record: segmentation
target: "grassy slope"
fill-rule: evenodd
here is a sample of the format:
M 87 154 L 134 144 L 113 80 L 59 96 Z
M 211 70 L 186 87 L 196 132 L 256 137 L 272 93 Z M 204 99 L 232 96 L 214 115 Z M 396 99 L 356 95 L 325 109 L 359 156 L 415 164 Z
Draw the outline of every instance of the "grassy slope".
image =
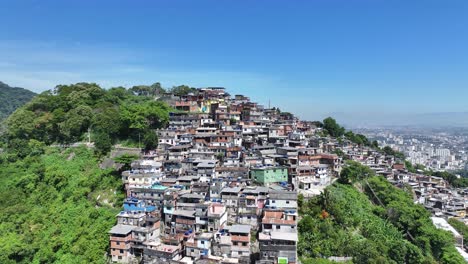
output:
M 63 152 L 55 148 L 47 148 L 45 153 L 39 156 L 31 157 L 12 163 L 3 162 L 0 166 L 0 230 L 0 263 L 103 263 L 108 246 L 108 237 L 107 232 L 115 222 L 115 215 L 119 210 L 123 197 L 120 178 L 110 171 L 99 170 L 98 163 L 91 150 L 83 148 L 77 148 L 69 149 Z M 96 199 L 100 194 L 100 200 Z
M 326 263 L 325 258 L 332 256 L 346 256 L 353 257 L 354 263 L 461 263 L 462 259 L 455 250 L 450 234 L 441 230 L 437 230 L 430 222 L 428 215 L 422 207 L 413 204 L 410 198 L 405 195 L 403 191 L 395 188 L 386 181 L 376 177 L 370 180 L 379 195 L 388 194 L 381 198 L 385 203 L 398 200 L 398 205 L 391 204 L 387 205 L 387 210 L 370 202 L 369 197 L 352 186 L 335 183 L 327 188 L 325 194 L 304 203 L 300 210 L 303 217 L 299 224 L 299 237 L 298 252 L 304 263 Z M 419 226 L 415 241 L 409 241 L 401 227 L 400 219 L 408 219 L 409 223 Z M 394 207 L 397 213 L 404 209 L 415 213 L 406 212 L 393 220 L 387 216 L 387 211 L 390 207 Z M 377 189 L 377 183 L 381 188 Z M 421 208 L 421 212 L 417 211 Z

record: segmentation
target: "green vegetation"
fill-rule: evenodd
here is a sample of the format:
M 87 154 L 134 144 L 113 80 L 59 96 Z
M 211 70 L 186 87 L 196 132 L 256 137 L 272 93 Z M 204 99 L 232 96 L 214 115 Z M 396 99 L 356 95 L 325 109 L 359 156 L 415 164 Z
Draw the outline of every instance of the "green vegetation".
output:
M 464 188 L 468 187 L 468 178 L 462 176 L 458 177 L 453 173 L 445 171 L 439 171 L 437 172 L 431 172 L 431 175 L 438 177 L 440 177 L 449 182 L 450 185 L 456 188 Z
M 0 81 L 0 122 L 7 117 L 12 113 L 18 108 L 30 101 L 36 94 L 28 90 L 21 88 L 11 87 L 4 83 Z
M 150 86 L 137 86 L 127 89 L 120 87 L 105 90 L 95 84 L 79 83 L 72 85 L 59 85 L 55 89 L 41 93 L 10 115 L 6 121 L 6 129 L 1 138 L 0 147 L 4 150 L 0 154 L 0 229 L 2 235 L 0 242 L 0 263 L 106 263 L 105 255 L 108 249 L 108 232 L 115 223 L 115 216 L 120 210 L 124 196 L 121 180 L 119 173 L 111 170 L 100 170 L 99 165 L 99 157 L 107 153 L 116 142 L 141 142 L 145 148 L 155 148 L 158 140 L 154 130 L 166 126 L 171 109 L 166 104 L 154 100 L 154 97 L 166 91 L 157 83 Z M 95 152 L 85 147 L 62 148 L 76 142 L 83 142 L 90 140 L 95 143 Z M 115 158 L 127 168 L 135 157 L 127 155 Z M 52 145 L 60 145 L 61 149 Z
M 355 161 L 347 161 L 345 166 L 342 170 L 340 174 L 340 178 L 338 179 L 340 183 L 348 184 L 363 180 L 368 178 L 375 175 L 374 174 L 374 173 L 369 167 L 361 165 L 361 164 Z
M 394 187 L 384 178 L 376 176 L 366 167 L 350 161 L 342 173 L 340 181 L 327 188 L 322 195 L 316 197 L 306 202 L 299 198 L 300 213 L 303 217 L 299 224 L 299 232 L 298 253 L 305 263 L 317 263 L 316 259 L 323 259 L 331 256 L 352 257 L 354 263 L 464 263 L 463 258 L 459 255 L 454 246 L 454 238 L 450 233 L 436 228 L 431 222 L 429 213 L 422 206 L 414 204 L 411 196 L 404 191 Z
M 405 160 L 405 158 L 404 154 L 400 152 L 395 150 L 388 146 L 386 146 L 381 150 L 387 155 L 391 155 L 395 157 L 396 159 Z
M 14 162 L 8 162 L 5 153 L 0 158 L 0 224 L 1 235 L 0 240 L 0 263 L 105 263 L 105 256 L 108 246 L 108 230 L 115 224 L 115 216 L 119 211 L 124 197 L 120 178 L 116 173 L 109 170 L 101 170 L 93 152 L 83 147 L 77 148 L 72 148 L 62 151 L 58 148 L 48 147 L 38 144 L 33 152 L 22 159 Z
M 463 236 L 463 240 L 465 244 L 468 240 L 468 227 L 465 223 L 460 221 L 455 218 L 450 218 L 449 220 L 448 218 L 448 223 Z
M 82 83 L 71 85 L 59 85 L 52 91 L 46 91 L 37 96 L 31 101 L 13 113 L 7 120 L 7 130 L 6 134 L 7 146 L 16 156 L 23 157 L 28 154 L 28 145 L 31 139 L 50 144 L 57 143 L 65 145 L 86 140 L 90 135 L 91 141 L 95 142 L 96 151 L 100 154 L 106 154 L 117 141 L 130 139 L 137 142 L 141 141 L 146 148 L 154 148 L 158 142 L 154 129 L 164 127 L 168 122 L 170 107 L 160 101 L 154 101 L 153 97 L 143 95 L 151 95 L 160 91 L 157 85 L 150 86 L 151 90 L 145 90 L 143 86 L 134 87 L 128 90 L 121 87 L 113 88 L 106 90 L 95 84 Z
M 447 181 L 452 187 L 459 188 L 464 188 L 468 187 L 468 178 L 467 171 L 462 170 L 460 171 L 453 172 L 443 171 L 439 171 L 435 172 L 431 170 L 426 168 L 424 165 L 418 164 L 414 165 L 409 162 L 410 161 L 405 161 L 405 166 L 408 171 L 412 173 L 416 173 L 420 172 L 425 175 L 432 176 L 440 177 Z M 459 175 L 460 177 L 456 176 Z
M 139 156 L 128 154 L 124 154 L 122 155 L 114 158 L 114 162 L 122 164 L 122 168 L 120 169 L 123 171 L 132 169 L 131 168 L 131 163 L 139 158 L 137 157 Z
M 187 95 L 190 93 L 198 94 L 198 90 L 196 88 L 190 87 L 186 85 L 178 85 L 180 86 L 175 86 L 170 89 L 170 92 L 177 96 L 182 96 Z
M 345 153 L 340 149 L 338 148 L 334 150 L 333 153 L 337 155 L 339 157 L 343 159 L 345 159 Z
M 350 131 L 346 131 L 346 129 L 338 124 L 335 119 L 329 117 L 323 120 L 323 129 L 331 136 L 339 139 L 337 140 L 340 140 L 343 136 L 350 141 L 360 146 L 367 146 L 372 147 L 378 149 L 379 147 L 377 141 L 371 141 L 365 136 L 361 134 L 355 134 L 354 132 Z
M 145 85 L 143 85 L 133 86 L 132 88 L 128 89 L 136 95 L 141 96 L 145 96 L 154 97 L 159 96 L 167 92 L 166 91 L 162 86 L 160 86 L 162 85 L 158 82 L 149 86 Z
M 346 131 L 344 127 L 340 126 L 336 121 L 336 120 L 330 117 L 329 117 L 323 120 L 323 129 L 327 131 L 329 135 L 336 138 L 341 137 L 345 134 Z

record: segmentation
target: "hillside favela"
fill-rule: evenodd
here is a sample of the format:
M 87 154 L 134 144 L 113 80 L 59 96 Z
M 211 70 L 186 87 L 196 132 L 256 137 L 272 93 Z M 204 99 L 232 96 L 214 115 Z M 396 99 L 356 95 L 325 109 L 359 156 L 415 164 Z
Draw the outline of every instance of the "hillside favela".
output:
M 305 1 L 261 0 L 241 1 L 191 0 L 155 1 L 92 1 L 21 0 L 0 2 L 0 104 L 0 264 L 388 264 L 468 264 L 468 2 L 460 0 L 371 1 L 361 0 Z
M 447 263 L 463 263 L 463 239 L 465 234 L 466 180 L 446 171 L 434 171 L 419 164 L 412 165 L 410 158 L 388 146 L 380 147 L 378 142 L 344 128 L 332 118 L 313 122 L 301 120 L 290 113 L 254 102 L 246 95 L 232 95 L 223 87 L 194 88 L 179 85 L 167 91 L 158 84 L 105 90 L 94 84 L 78 83 L 73 85 L 60 85 L 51 91 L 42 93 L 14 112 L 6 121 L 8 142 L 2 156 L 2 173 L 18 174 L 16 178 L 4 177 L 2 195 L 6 201 L 3 225 L 10 226 L 9 237 L 16 238 L 2 243 L 18 243 L 3 253 L 6 260 L 19 261 L 40 258 L 44 247 L 43 235 L 56 238 L 45 243 L 47 247 L 62 249 L 64 255 L 54 254 L 55 260 L 61 262 L 79 252 L 79 262 L 162 263 L 313 263 L 319 262 L 370 263 L 375 260 L 391 260 L 397 263 L 422 263 L 426 260 Z M 15 218 L 29 216 L 20 224 Z M 26 222 L 33 230 L 23 230 Z M 61 142 L 47 147 L 48 142 Z

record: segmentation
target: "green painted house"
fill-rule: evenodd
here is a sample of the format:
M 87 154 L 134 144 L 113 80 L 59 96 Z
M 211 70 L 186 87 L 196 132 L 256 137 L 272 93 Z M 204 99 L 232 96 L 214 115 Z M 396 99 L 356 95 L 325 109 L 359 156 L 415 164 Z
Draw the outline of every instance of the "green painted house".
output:
M 288 180 L 288 171 L 286 167 L 270 167 L 266 166 L 268 167 L 252 168 L 250 171 L 250 178 L 256 182 L 262 184 L 276 183 L 283 182 L 287 182 Z

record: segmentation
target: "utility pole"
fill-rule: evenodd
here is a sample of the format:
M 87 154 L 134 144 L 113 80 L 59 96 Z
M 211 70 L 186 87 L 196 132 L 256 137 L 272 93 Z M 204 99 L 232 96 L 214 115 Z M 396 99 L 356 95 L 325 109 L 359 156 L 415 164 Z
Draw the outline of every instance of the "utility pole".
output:
M 140 131 L 139 133 L 139 148 L 141 151 L 141 146 L 140 135 Z
M 88 127 L 88 144 L 92 143 L 91 142 L 91 127 L 92 126 Z

